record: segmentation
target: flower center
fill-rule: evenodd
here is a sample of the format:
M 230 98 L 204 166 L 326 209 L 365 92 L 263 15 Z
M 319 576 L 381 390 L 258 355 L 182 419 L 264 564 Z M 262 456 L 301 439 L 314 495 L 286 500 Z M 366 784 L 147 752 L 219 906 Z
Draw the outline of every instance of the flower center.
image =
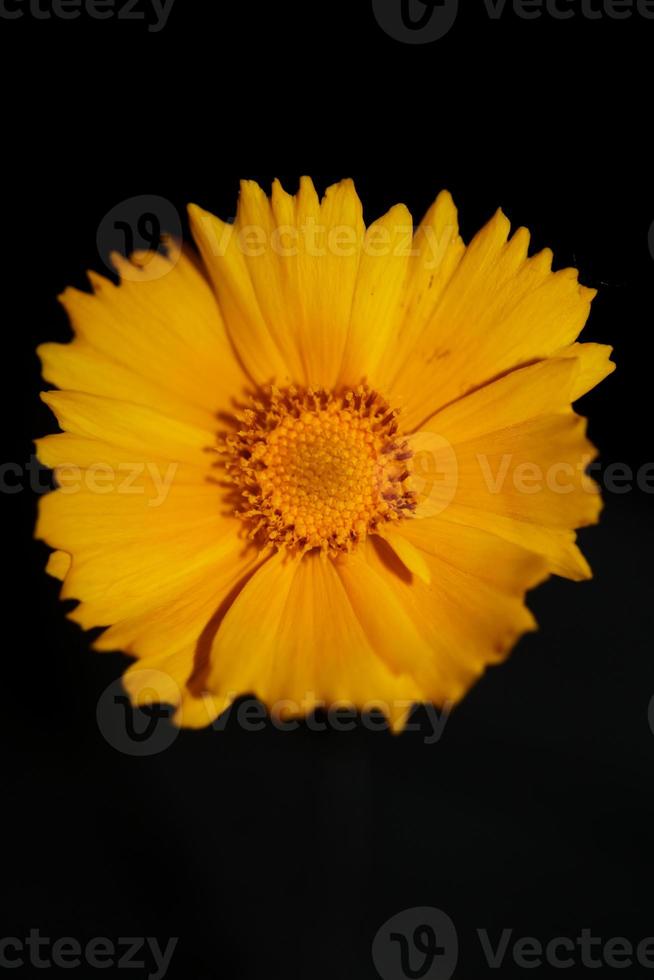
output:
M 236 512 L 247 525 L 250 538 L 301 553 L 317 547 L 330 554 L 351 550 L 358 542 L 384 522 L 393 521 L 409 514 L 415 506 L 415 497 L 406 484 L 411 453 L 406 443 L 398 437 L 397 415 L 375 391 L 363 386 L 336 394 L 314 389 L 272 388 L 237 415 L 238 433 L 223 436 L 218 448 L 230 482 L 237 497 Z

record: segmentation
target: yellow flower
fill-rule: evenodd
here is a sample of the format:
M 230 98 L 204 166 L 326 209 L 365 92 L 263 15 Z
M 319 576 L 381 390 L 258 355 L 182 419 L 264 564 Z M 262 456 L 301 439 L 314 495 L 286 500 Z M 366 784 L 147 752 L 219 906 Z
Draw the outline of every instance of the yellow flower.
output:
M 80 600 L 71 617 L 83 627 L 108 626 L 94 645 L 101 650 L 123 650 L 139 659 L 125 672 L 125 685 L 136 703 L 163 700 L 176 705 L 178 724 L 206 726 L 242 694 L 252 693 L 282 718 L 343 702 L 365 710 L 379 705 L 398 730 L 413 702 L 453 703 L 535 623 L 524 603 L 525 591 L 552 573 L 583 580 L 591 571 L 575 543 L 574 529 L 597 521 L 601 502 L 585 471 L 595 452 L 570 404 L 613 370 L 608 346 L 574 343 L 587 318 L 594 291 L 579 285 L 575 269 L 552 272 L 549 249 L 528 258 L 529 233 L 521 227 L 509 238 L 509 223 L 501 211 L 465 246 L 451 196 L 442 192 L 414 234 L 410 214 L 401 204 L 365 229 L 360 201 L 350 180 L 336 184 L 320 199 L 306 178 L 292 197 L 275 182 L 270 201 L 256 183 L 244 182 L 233 226 L 192 205 L 189 215 L 201 258 L 171 243 L 168 254 L 145 253 L 113 258 L 121 284 L 90 274 L 93 294 L 68 288 L 61 297 L 76 335 L 70 344 L 41 346 L 44 378 L 62 390 L 43 393 L 64 432 L 38 440 L 39 458 L 56 471 L 59 488 L 42 500 L 37 532 L 54 550 L 47 569 L 63 581 L 62 597 Z

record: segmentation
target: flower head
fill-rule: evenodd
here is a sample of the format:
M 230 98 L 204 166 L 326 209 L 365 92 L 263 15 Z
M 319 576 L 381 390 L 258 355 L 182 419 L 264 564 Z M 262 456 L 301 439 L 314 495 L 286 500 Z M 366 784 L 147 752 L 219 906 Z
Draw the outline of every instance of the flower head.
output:
M 608 346 L 574 343 L 586 321 L 594 291 L 579 285 L 575 269 L 552 271 L 549 250 L 530 256 L 526 229 L 512 234 L 501 211 L 466 246 L 459 235 L 456 210 L 449 194 L 442 192 L 415 232 L 407 209 L 399 205 L 366 229 L 352 182 L 336 184 L 320 199 L 307 178 L 293 197 L 275 183 L 270 201 L 256 183 L 243 183 L 236 221 L 229 225 L 193 205 L 189 211 L 200 256 L 171 242 L 167 251 L 113 257 L 120 285 L 90 273 L 92 294 L 69 289 L 61 296 L 76 335 L 70 344 L 40 347 L 45 379 L 60 388 L 43 394 L 64 432 L 38 440 L 39 458 L 55 470 L 59 488 L 41 502 L 37 532 L 54 550 L 47 569 L 63 581 L 62 596 L 80 600 L 70 616 L 85 628 L 103 626 L 96 648 L 123 650 L 137 658 L 123 679 L 135 702 L 170 701 L 181 725 L 206 726 L 240 694 L 255 694 L 280 716 L 340 703 L 382 708 L 399 729 L 412 703 L 457 701 L 488 665 L 502 659 L 520 635 L 536 625 L 524 602 L 525 591 L 554 572 L 578 580 L 591 573 L 575 542 L 574 529 L 597 521 L 601 501 L 585 470 L 594 453 L 571 403 L 613 370 Z

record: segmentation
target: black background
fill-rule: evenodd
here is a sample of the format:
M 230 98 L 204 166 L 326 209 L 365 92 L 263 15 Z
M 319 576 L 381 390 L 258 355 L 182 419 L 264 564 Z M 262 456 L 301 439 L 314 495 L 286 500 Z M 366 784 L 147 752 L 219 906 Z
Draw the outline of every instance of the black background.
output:
M 596 577 L 583 585 L 554 579 L 529 597 L 541 630 L 523 639 L 506 664 L 489 672 L 448 720 L 441 742 L 426 746 L 423 734 L 328 733 L 227 730 L 181 733 L 167 751 L 142 760 L 119 753 L 105 741 L 94 720 L 98 698 L 125 667 L 124 657 L 90 653 L 88 638 L 65 618 L 56 583 L 42 573 L 47 549 L 31 540 L 37 496 L 27 489 L 0 498 L 8 520 L 4 543 L 3 783 L 6 791 L 1 935 L 25 937 L 31 927 L 50 937 L 180 937 L 169 976 L 188 978 L 372 978 L 371 940 L 386 918 L 421 904 L 445 910 L 456 923 L 461 947 L 457 979 L 488 976 L 474 930 L 514 928 L 514 936 L 578 936 L 585 926 L 602 938 L 654 936 L 651 882 L 654 865 L 654 739 L 647 720 L 654 684 L 652 645 L 652 497 L 638 490 L 608 495 L 601 525 L 580 535 Z M 39 397 L 38 341 L 68 338 L 67 322 L 54 297 L 69 283 L 82 285 L 84 268 L 103 269 L 95 245 L 97 226 L 113 205 L 135 194 L 162 194 L 181 212 L 190 199 L 225 217 L 233 214 L 238 184 L 253 165 L 334 174 L 316 178 L 321 187 L 342 176 L 354 176 L 369 219 L 403 200 L 418 220 L 442 186 L 453 191 L 467 238 L 501 205 L 514 224 L 531 228 L 535 247 L 552 246 L 558 266 L 577 265 L 583 282 L 601 289 L 583 339 L 613 343 L 619 370 L 580 404 L 604 464 L 623 462 L 635 469 L 653 459 L 651 428 L 652 271 L 648 233 L 654 218 L 647 96 L 654 21 L 523 21 L 509 13 L 489 22 L 480 3 L 469 3 L 446 38 L 425 47 L 400 45 L 379 30 L 367 3 L 220 5 L 178 0 L 167 27 L 157 35 L 137 23 L 0 21 L 5 100 L 3 208 L 5 459 L 25 465 L 32 451 L 30 439 L 55 428 Z M 501 976 L 525 974 L 507 961 Z M 44 975 L 26 965 L 13 976 Z M 66 975 L 96 976 L 87 966 Z M 298 175 L 281 179 L 293 191 Z M 534 976 L 560 975 L 544 966 Z M 626 975 L 650 974 L 635 966 Z

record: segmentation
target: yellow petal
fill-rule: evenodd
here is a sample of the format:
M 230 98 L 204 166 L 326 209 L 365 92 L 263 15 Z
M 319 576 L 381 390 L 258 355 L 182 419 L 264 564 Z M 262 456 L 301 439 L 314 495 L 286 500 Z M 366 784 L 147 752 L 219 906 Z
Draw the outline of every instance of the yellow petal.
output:
M 433 479 L 428 488 L 428 497 L 417 506 L 416 517 L 440 515 L 447 521 L 487 530 L 530 548 L 547 559 L 551 570 L 577 579 L 589 576 L 588 566 L 576 547 L 574 529 L 597 521 L 602 504 L 596 487 L 585 472 L 595 453 L 594 447 L 585 439 L 585 421 L 569 410 L 569 402 L 579 390 L 583 362 L 575 356 L 565 356 L 517 370 L 448 406 L 432 418 L 427 426 L 408 441 L 419 440 L 422 453 L 431 427 L 438 444 L 447 444 L 456 461 L 455 482 Z M 442 469 L 442 461 L 436 452 L 434 470 Z
M 193 656 L 200 660 L 208 653 L 208 646 L 202 643 L 202 633 L 224 614 L 223 604 L 227 598 L 261 561 L 255 548 L 246 548 L 234 531 L 209 547 L 200 548 L 198 535 L 188 534 L 189 543 L 185 555 L 181 541 L 172 539 L 162 541 L 158 556 L 145 557 L 136 571 L 135 555 L 126 567 L 120 589 L 113 589 L 120 595 L 126 595 L 129 584 L 141 575 L 143 580 L 142 595 L 151 595 L 151 601 L 143 611 L 118 620 L 95 641 L 95 648 L 102 650 L 121 650 L 146 659 L 171 655 L 194 644 Z M 175 594 L 171 594 L 171 580 L 159 572 L 156 589 L 148 588 L 157 571 L 149 572 L 148 565 L 156 566 L 165 560 L 178 569 L 174 579 Z M 113 586 L 107 581 L 108 591 Z M 96 570 L 98 578 L 103 574 Z
M 419 693 L 414 700 L 444 703 L 452 689 L 447 669 L 438 655 L 438 649 L 425 634 L 415 613 L 403 601 L 396 586 L 403 581 L 409 588 L 416 583 L 423 584 L 420 579 L 409 573 L 385 540 L 375 537 L 362 544 L 353 552 L 337 562 L 336 567 L 358 621 L 369 644 L 392 672 L 412 676 Z M 381 557 L 390 559 L 390 564 L 386 564 Z
M 140 561 L 133 552 L 123 549 L 126 571 L 118 578 L 111 576 L 111 564 L 115 569 L 117 549 L 85 554 L 80 559 L 76 558 L 62 590 L 62 598 L 81 599 L 79 603 L 68 616 L 86 630 L 99 625 L 107 627 L 116 622 L 131 621 L 142 616 L 145 622 L 159 618 L 164 604 L 170 609 L 187 588 L 199 592 L 205 580 L 217 574 L 216 570 L 223 560 L 223 551 L 219 544 L 199 548 L 199 537 L 191 535 L 191 542 L 186 550 L 177 542 L 162 542 L 158 554 L 151 553 Z M 163 569 L 159 563 L 167 558 L 180 564 Z M 120 649 L 119 643 L 112 637 L 109 643 L 108 649 Z M 241 560 L 246 561 L 247 553 L 244 548 L 240 551 Z
M 62 428 L 77 435 L 115 445 L 133 454 L 135 461 L 163 458 L 208 469 L 208 454 L 216 440 L 215 430 L 204 429 L 162 414 L 148 407 L 99 396 L 69 391 L 48 391 L 41 394 L 44 402 L 53 410 Z
M 521 587 L 510 592 L 476 574 L 480 566 L 474 562 L 475 547 L 462 547 L 462 568 L 448 562 L 443 555 L 423 552 L 430 571 L 430 584 L 405 573 L 394 552 L 382 538 L 374 537 L 338 567 L 357 615 L 371 644 L 387 662 L 412 675 L 421 688 L 422 699 L 441 705 L 457 701 L 488 665 L 502 660 L 521 634 L 536 627 L 533 617 L 523 603 L 523 591 L 546 573 L 544 563 L 518 549 L 507 554 L 506 544 L 495 538 L 497 560 L 507 560 L 522 569 Z M 416 536 L 427 522 L 415 521 Z M 414 624 L 415 635 L 411 637 L 408 624 Z M 514 567 L 512 575 L 519 580 L 519 571 Z
M 454 503 L 561 529 L 572 529 L 595 523 L 602 508 L 598 490 L 585 475 L 585 468 L 595 455 L 594 447 L 585 438 L 586 421 L 571 413 L 543 417 L 457 445 L 459 481 Z
M 45 345 L 41 350 L 47 379 L 56 385 L 94 394 L 108 394 L 165 411 L 174 409 L 178 417 L 195 421 L 229 405 L 234 395 L 242 392 L 245 376 L 232 350 L 211 287 L 188 254 L 181 252 L 168 259 L 157 254 L 141 275 L 138 257 L 133 263 L 119 256 L 113 256 L 118 271 L 125 276 L 118 287 L 97 274 L 89 273 L 94 294 L 68 288 L 60 298 L 69 315 L 76 339 L 72 345 Z M 153 275 L 153 265 L 160 266 Z
M 429 569 L 428 555 L 437 560 L 442 564 L 454 567 L 486 583 L 500 592 L 521 597 L 525 592 L 544 580 L 548 573 L 546 561 L 528 549 L 483 530 L 466 526 L 456 525 L 440 517 L 421 520 L 406 520 L 396 523 L 391 544 L 396 551 L 396 540 L 402 539 L 422 555 Z
M 255 694 L 274 711 L 281 710 L 281 701 L 286 712 L 305 713 L 322 704 L 346 703 L 368 711 L 373 701 L 387 713 L 401 701 L 403 707 L 419 698 L 419 688 L 411 678 L 390 669 L 371 647 L 350 603 L 345 587 L 332 561 L 312 552 L 300 561 L 290 561 L 277 554 L 258 570 L 227 612 L 214 641 L 207 687 L 214 696 L 228 697 L 245 692 Z
M 343 385 L 355 386 L 365 381 L 374 383 L 378 376 L 378 367 L 389 345 L 395 342 L 399 329 L 412 245 L 412 218 L 405 206 L 399 204 L 367 229 L 363 245 L 339 383 Z
M 214 486 L 171 485 L 168 491 L 156 497 L 157 487 L 144 485 L 143 492 L 127 493 L 114 484 L 108 493 L 98 493 L 81 483 L 72 494 L 62 488 L 41 498 L 36 534 L 51 546 L 75 556 L 63 587 L 63 597 L 84 600 L 70 616 L 86 628 L 96 625 L 108 625 L 152 607 L 156 602 L 170 602 L 188 579 L 210 573 L 212 567 L 235 549 L 237 556 L 246 551 L 245 544 L 235 538 L 240 522 L 224 515 L 221 497 Z
M 610 346 L 592 343 L 576 343 L 562 348 L 555 353 L 555 358 L 574 358 L 578 366 L 578 369 L 571 394 L 571 401 L 576 400 L 592 389 L 613 372 L 617 366 L 609 358 L 614 349 Z
M 404 425 L 410 428 L 422 423 L 441 407 L 508 370 L 546 357 L 575 340 L 585 323 L 595 291 L 579 286 L 575 269 L 565 269 L 555 273 L 550 272 L 551 253 L 545 252 L 527 259 L 528 233 L 520 228 L 508 242 L 509 224 L 503 213 L 499 212 L 470 243 L 448 282 L 436 307 L 413 347 L 405 352 L 405 358 L 391 386 L 392 401 L 405 406 Z
M 431 575 L 429 567 L 423 555 L 411 542 L 410 537 L 401 533 L 405 522 L 398 522 L 398 526 L 391 525 L 390 529 L 381 531 L 381 535 L 391 546 L 400 560 L 409 572 L 422 580 L 425 584 L 429 585 Z
M 593 576 L 587 561 L 575 543 L 576 535 L 574 531 L 532 523 L 528 518 L 491 512 L 482 508 L 451 503 L 442 514 L 443 519 L 454 524 L 486 531 L 526 549 L 544 558 L 551 572 L 576 581 L 586 580 Z
M 299 246 L 295 239 L 295 199 L 287 195 L 289 213 L 284 215 L 289 223 L 280 223 L 275 216 L 272 205 L 262 188 L 253 181 L 242 181 L 234 233 L 239 239 L 255 297 L 268 331 L 287 368 L 289 377 L 298 381 L 305 381 L 305 376 L 300 334 L 304 324 L 301 312 L 306 299 L 300 292 L 297 251 Z M 277 192 L 277 205 L 282 205 Z
M 578 358 L 569 357 L 548 360 L 514 371 L 458 400 L 436 414 L 422 427 L 421 431 L 436 432 L 453 445 L 533 419 L 558 412 L 569 412 L 579 370 Z
M 157 703 L 170 704 L 177 708 L 172 720 L 176 725 L 192 728 L 203 728 L 213 723 L 232 703 L 229 699 L 217 699 L 206 693 L 197 696 L 190 691 L 188 685 L 189 671 L 193 669 L 195 644 L 172 655 L 168 654 L 136 661 L 126 671 L 122 679 L 123 685 L 134 707 Z
M 207 692 L 202 692 L 196 696 L 187 686 L 182 693 L 182 700 L 172 720 L 177 726 L 195 729 L 202 729 L 213 723 L 217 719 L 229 708 L 233 699 L 224 697 L 215 697 Z
M 364 232 L 361 205 L 351 180 L 331 186 L 320 203 L 310 180 L 303 178 L 298 195 L 293 199 L 276 184 L 271 202 L 253 182 L 243 182 L 235 225 L 229 226 L 193 205 L 189 208 L 193 232 L 211 276 L 232 341 L 248 371 L 257 382 L 298 383 L 331 388 L 336 383 L 347 336 Z
M 36 349 L 42 363 L 42 372 L 44 379 L 62 389 L 123 400 L 156 409 L 162 413 L 188 423 L 208 428 L 215 424 L 215 409 L 194 405 L 169 389 L 143 376 L 141 372 L 114 361 L 83 340 L 77 339 L 68 344 L 44 343 Z
M 260 306 L 249 272 L 245 252 L 250 247 L 243 238 L 239 227 L 226 223 L 195 205 L 190 205 L 188 210 L 193 234 L 212 282 L 229 335 L 240 360 L 255 383 L 264 384 L 274 381 L 281 384 L 291 381 L 289 370 L 274 340 Z
M 165 704 L 176 705 L 180 703 L 182 696 L 182 685 L 188 675 L 187 667 L 192 661 L 192 655 L 184 651 L 177 657 L 163 656 L 152 662 L 137 662 L 128 667 L 122 677 L 122 683 L 134 707 L 141 707 L 152 704 Z M 178 666 L 178 660 L 183 662 Z
M 152 503 L 166 493 L 170 485 L 191 484 L 197 486 L 211 481 L 218 470 L 210 465 L 213 460 L 212 453 L 204 454 L 199 460 L 183 462 L 165 457 L 162 446 L 159 453 L 133 449 L 107 443 L 101 440 L 65 432 L 44 437 L 35 441 L 38 458 L 44 464 L 54 470 L 58 483 L 68 486 L 76 484 L 95 490 L 99 493 L 110 493 L 110 487 L 121 487 L 125 493 L 144 493 L 153 490 Z M 156 492 L 157 484 L 161 489 Z
M 388 338 L 387 346 L 378 368 L 379 384 L 385 388 L 389 386 L 408 354 L 412 352 L 426 325 L 430 320 L 445 289 L 465 251 L 465 246 L 459 234 L 457 211 L 451 196 L 447 191 L 442 191 L 417 228 L 412 245 L 412 252 L 408 267 L 402 318 L 396 335 Z
M 63 551 L 54 551 L 49 556 L 46 567 L 46 572 L 54 577 L 63 581 L 71 565 L 71 555 Z
M 360 261 L 364 227 L 361 203 L 351 180 L 345 180 L 328 188 L 321 204 L 320 221 L 323 228 L 318 247 L 323 257 L 306 257 L 306 278 L 302 286 L 308 292 L 307 315 L 303 337 L 303 348 L 307 365 L 307 382 L 329 388 L 336 384 L 347 338 Z

